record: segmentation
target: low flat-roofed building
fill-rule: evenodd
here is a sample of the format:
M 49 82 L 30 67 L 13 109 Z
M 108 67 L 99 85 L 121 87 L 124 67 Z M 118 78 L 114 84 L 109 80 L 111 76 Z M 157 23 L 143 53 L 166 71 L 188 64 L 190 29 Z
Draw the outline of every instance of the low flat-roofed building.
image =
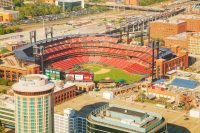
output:
M 187 10 L 189 14 L 190 13 L 195 14 L 200 14 L 200 3 L 198 3 L 194 5 L 190 5 Z
M 171 49 L 175 55 L 178 55 L 175 58 L 171 59 L 157 59 L 156 62 L 156 77 L 159 78 L 164 76 L 168 71 L 180 69 L 185 70 L 188 66 L 188 54 L 190 54 L 186 51 L 181 49 L 180 47 L 176 46 L 174 47 L 171 48 Z
M 182 20 L 186 22 L 186 30 L 192 32 L 200 32 L 200 16 L 194 15 L 183 15 L 176 17 L 179 19 L 177 20 Z
M 19 11 L 7 10 L 0 10 L 0 16 L 2 16 L 3 20 L 2 18 L 3 22 L 9 22 L 15 20 L 17 20 L 19 17 Z
M 163 40 L 165 41 L 165 46 L 172 49 L 176 46 L 177 47 L 181 47 L 179 48 L 187 50 L 187 51 L 192 54 L 196 54 L 199 55 L 200 53 L 200 32 L 185 32 L 172 36 L 167 37 Z
M 102 88 L 112 88 L 116 87 L 116 84 L 114 80 L 109 78 L 105 78 L 105 79 L 100 80 L 97 86 L 101 89 Z
M 94 110 L 88 115 L 87 120 L 86 133 L 95 132 L 102 133 L 106 132 L 125 133 L 129 133 L 138 132 L 142 133 L 151 132 L 167 132 L 165 119 L 160 115 L 145 111 L 131 108 L 116 106 L 118 105 L 115 105 L 107 104 L 103 106 Z
M 182 20 L 156 20 L 158 21 L 150 22 L 150 36 L 151 38 L 160 39 L 164 39 L 166 37 L 178 34 L 186 31 L 186 22 Z
M 76 85 L 76 89 L 78 90 L 85 91 L 85 92 L 92 91 L 95 87 L 95 83 L 93 82 L 82 82 L 74 81 L 76 82 L 72 82 Z M 68 82 L 67 81 L 67 83 L 68 83 Z
M 5 125 L 6 127 L 10 128 L 14 128 L 15 126 L 15 114 L 14 112 L 15 108 L 14 97 L 6 95 L 0 95 L 0 119 L 1 123 Z
M 174 35 L 164 38 L 165 46 L 165 47 L 170 48 L 174 47 L 174 45 L 176 45 L 182 48 L 187 49 L 188 47 L 188 38 L 189 34 L 188 36 L 189 33 L 185 32 L 179 34 L 175 35 Z
M 12 42 L 8 42 L 6 45 L 6 47 L 9 51 L 13 51 L 17 49 L 26 45 L 26 43 L 25 42 L 13 41 Z
M 53 92 L 54 98 L 54 106 L 62 103 L 66 101 L 75 97 L 76 95 L 76 91 L 75 93 L 76 87 L 77 86 L 73 83 L 67 83 L 64 85 L 61 84 L 59 87 L 55 82 L 56 87 L 54 89 L 54 94 Z

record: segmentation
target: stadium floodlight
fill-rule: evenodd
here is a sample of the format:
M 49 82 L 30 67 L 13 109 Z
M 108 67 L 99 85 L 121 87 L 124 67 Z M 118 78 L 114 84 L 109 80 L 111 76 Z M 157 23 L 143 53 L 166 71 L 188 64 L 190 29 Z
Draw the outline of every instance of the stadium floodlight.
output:
M 34 45 L 33 48 L 33 52 L 35 59 L 36 62 L 36 58 L 39 57 L 41 62 L 40 64 L 41 68 L 41 72 L 43 75 L 44 71 L 44 63 L 43 59 L 44 51 L 44 46 L 40 46 Z
M 32 42 L 36 43 L 36 31 L 30 31 L 30 43 L 34 43 Z

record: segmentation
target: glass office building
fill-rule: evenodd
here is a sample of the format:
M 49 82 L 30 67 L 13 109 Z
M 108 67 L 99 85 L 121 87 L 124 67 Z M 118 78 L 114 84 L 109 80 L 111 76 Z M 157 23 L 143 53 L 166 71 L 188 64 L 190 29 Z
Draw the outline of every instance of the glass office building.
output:
M 126 108 L 114 105 L 109 105 L 107 104 L 93 111 L 88 115 L 87 120 L 86 129 L 86 133 L 103 133 L 107 132 L 112 133 L 145 133 L 149 132 L 158 133 L 163 133 L 167 132 L 165 119 L 161 116 L 157 114 L 136 109 Z

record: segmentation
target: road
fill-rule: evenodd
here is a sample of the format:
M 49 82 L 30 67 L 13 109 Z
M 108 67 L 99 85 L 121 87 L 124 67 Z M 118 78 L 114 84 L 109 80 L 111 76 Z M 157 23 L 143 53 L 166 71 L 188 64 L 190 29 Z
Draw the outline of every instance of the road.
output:
M 78 18 L 73 18 L 60 21 L 59 21 L 57 25 L 55 22 L 49 22 L 44 24 L 45 28 L 46 27 L 52 26 L 54 30 L 53 36 L 59 36 L 69 34 L 75 34 L 82 33 L 80 34 L 88 33 L 86 34 L 93 33 L 102 33 L 106 31 L 106 28 L 105 23 L 108 23 L 113 20 L 125 18 L 123 17 L 128 16 L 135 16 L 146 13 L 146 14 L 150 14 L 149 13 L 140 11 L 136 11 L 116 10 L 112 10 L 114 11 L 110 11 L 98 14 L 86 16 Z M 17 40 L 21 41 L 25 41 L 29 42 L 29 32 L 33 30 L 36 30 L 37 34 L 37 40 L 40 40 L 45 38 L 44 27 L 43 29 L 43 24 L 33 24 L 33 25 L 26 26 L 28 25 L 22 25 L 22 27 L 23 31 L 0 36 L 0 45 L 5 46 L 6 43 L 12 41 L 17 41 Z M 75 26 L 75 27 L 71 25 L 66 25 L 67 22 L 72 21 L 75 23 L 78 21 L 85 21 L 87 20 L 91 20 L 91 23 L 81 26 Z M 19 35 L 23 35 L 25 37 L 21 37 L 20 39 Z

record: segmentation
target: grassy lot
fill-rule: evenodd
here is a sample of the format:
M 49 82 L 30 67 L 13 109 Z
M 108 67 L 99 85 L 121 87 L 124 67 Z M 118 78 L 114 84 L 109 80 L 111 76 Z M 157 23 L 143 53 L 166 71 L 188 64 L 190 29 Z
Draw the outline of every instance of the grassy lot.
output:
M 9 50 L 5 48 L 0 48 L 0 54 L 3 54 L 9 52 Z
M 146 6 L 158 3 L 168 1 L 166 0 L 140 0 L 140 5 L 142 6 Z
M 95 72 L 94 73 L 94 79 L 96 81 L 98 81 L 107 77 L 109 77 L 116 81 L 121 80 L 119 79 L 124 79 L 127 83 L 131 83 L 139 80 L 143 77 L 142 76 L 137 74 L 132 74 L 120 69 L 106 66 L 93 64 L 86 64 L 82 65 L 82 67 L 83 68 L 91 72 Z M 99 73 L 97 74 L 95 74 L 95 73 Z
M 11 89 L 11 86 L 1 85 L 0 86 L 0 95 L 2 93 L 6 93 L 7 90 Z

